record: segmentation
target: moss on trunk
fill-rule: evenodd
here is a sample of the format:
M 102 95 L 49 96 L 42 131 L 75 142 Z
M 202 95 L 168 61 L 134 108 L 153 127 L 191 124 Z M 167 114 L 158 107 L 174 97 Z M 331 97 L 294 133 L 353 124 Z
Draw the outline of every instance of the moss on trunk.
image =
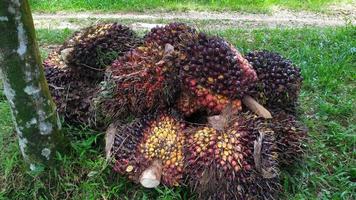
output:
M 23 157 L 28 164 L 31 170 L 37 170 L 40 166 L 49 165 L 53 163 L 56 152 L 63 150 L 66 143 L 64 135 L 61 132 L 61 126 L 55 106 L 51 98 L 47 83 L 45 79 L 39 51 L 36 39 L 33 21 L 29 5 L 27 0 L 4 0 L 0 2 L 0 76 L 3 82 L 5 94 L 11 107 L 14 123 L 19 140 L 19 144 Z

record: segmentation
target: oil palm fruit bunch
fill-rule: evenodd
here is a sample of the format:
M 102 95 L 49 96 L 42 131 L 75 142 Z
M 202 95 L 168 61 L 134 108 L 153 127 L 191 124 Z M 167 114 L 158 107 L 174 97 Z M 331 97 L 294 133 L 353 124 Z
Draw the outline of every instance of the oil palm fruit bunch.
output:
M 177 76 L 179 69 L 175 66 L 176 52 L 170 44 L 165 47 L 153 43 L 138 47 L 113 62 L 113 63 L 107 70 L 108 77 L 103 86 L 95 103 L 99 109 L 103 111 L 103 116 L 110 120 L 127 115 L 139 116 L 153 111 L 159 107 L 164 107 L 172 102 L 176 95 L 179 89 L 177 86 L 179 81 Z
M 299 122 L 294 115 L 292 115 L 284 111 L 278 110 L 280 111 L 274 111 L 273 114 L 274 118 L 272 120 L 271 125 L 273 130 L 276 134 L 276 138 L 279 155 L 279 162 L 281 167 L 288 167 L 292 165 L 302 157 L 305 147 L 304 145 L 307 139 L 307 131 L 306 127 Z
M 231 121 L 221 120 L 227 124 L 219 127 L 209 126 L 198 128 L 191 133 L 187 138 L 186 153 L 186 169 L 188 184 L 198 195 L 200 199 L 272 199 L 276 194 L 279 189 L 278 164 L 278 154 L 276 145 L 274 132 L 268 127 L 268 123 L 252 114 L 248 113 L 241 113 L 238 117 L 229 119 Z
M 182 92 L 177 101 L 177 109 L 181 112 L 186 116 L 190 116 L 195 113 L 199 111 L 207 111 L 209 115 L 213 114 L 217 114 L 221 112 L 227 105 L 232 104 L 234 109 L 241 110 L 241 101 L 238 99 L 232 100 L 223 95 L 215 94 L 207 89 L 200 86 L 197 86 L 194 91 L 190 92 L 191 93 Z
M 194 89 L 199 85 L 217 94 L 221 94 L 231 98 L 238 98 L 243 96 L 249 89 L 257 77 L 255 72 L 250 65 L 231 45 L 221 38 L 215 36 L 211 37 L 204 34 L 200 33 L 198 37 L 198 41 L 188 43 L 185 49 L 189 62 L 187 65 L 183 66 L 182 72 L 185 84 Z
M 147 33 L 144 37 L 144 44 L 150 44 L 154 43 L 160 46 L 165 46 L 167 43 L 173 46 L 177 52 L 178 59 L 175 60 L 175 66 L 180 68 L 187 62 L 187 58 L 186 54 L 182 51 L 185 47 L 187 42 L 195 41 L 197 39 L 198 33 L 195 29 L 191 27 L 184 23 L 174 22 L 165 26 L 152 28 L 150 32 Z
M 101 24 L 89 27 L 79 32 L 75 33 L 73 37 L 67 41 L 63 48 L 71 49 L 70 55 L 68 58 L 68 62 L 76 69 L 77 73 L 92 80 L 100 80 L 104 77 L 105 67 L 108 65 L 119 56 L 121 56 L 128 51 L 142 44 L 142 40 L 128 27 L 115 23 L 110 23 L 106 24 Z
M 280 150 L 279 150 L 277 134 L 275 131 L 274 133 L 273 124 L 268 120 L 248 112 L 243 114 L 242 113 L 243 119 L 241 119 L 248 122 L 244 125 L 241 126 L 247 126 L 251 134 L 250 138 L 253 142 L 248 143 L 248 149 L 253 152 L 253 156 L 249 158 L 249 162 L 253 168 L 252 172 L 249 175 L 247 186 L 247 199 L 276 199 L 277 196 L 281 189 L 279 173 L 280 165 L 279 161 L 280 159 Z M 244 123 L 239 122 L 240 124 Z
M 155 116 L 145 117 L 141 120 L 128 125 L 124 126 L 118 130 L 115 139 L 113 149 L 115 160 L 115 165 L 114 169 L 121 174 L 126 174 L 131 179 L 138 182 L 139 180 L 143 184 L 145 174 L 152 164 L 156 163 L 160 166 L 156 173 L 160 173 L 162 183 L 168 186 L 176 186 L 180 184 L 183 176 L 183 167 L 184 161 L 183 148 L 185 141 L 185 136 L 183 131 L 185 128 L 185 124 L 180 121 L 174 114 L 163 113 Z
M 232 102 L 237 108 L 241 108 L 241 102 L 239 101 L 250 89 L 253 85 L 257 77 L 255 72 L 250 65 L 240 54 L 235 48 L 220 37 L 213 37 L 207 36 L 203 33 L 199 33 L 197 37 L 193 40 L 186 42 L 185 47 L 183 50 L 186 56 L 186 61 L 181 68 L 181 72 L 184 90 L 190 94 L 188 95 L 182 95 L 182 99 L 178 100 L 178 108 L 185 113 L 190 114 L 185 110 L 194 110 L 194 108 L 190 108 L 189 105 L 196 104 L 201 108 L 206 109 L 212 113 L 219 113 L 225 108 L 228 103 Z M 196 101 L 196 103 L 183 103 L 181 102 Z M 232 101 L 237 100 L 236 103 Z
M 302 83 L 301 70 L 296 66 L 289 60 L 284 58 L 280 55 L 276 53 L 267 51 L 254 51 L 249 53 L 245 57 L 251 64 L 256 71 L 258 77 L 258 81 L 252 93 L 252 94 L 256 99 L 260 103 L 267 106 L 269 108 L 278 108 L 291 109 L 292 112 L 297 102 L 301 87 Z
M 144 38 L 144 42 L 147 43 L 155 43 L 161 46 L 163 46 L 167 44 L 167 43 L 173 45 L 176 49 L 177 47 L 178 50 L 182 43 L 183 43 L 188 39 L 194 37 L 197 33 L 197 31 L 193 28 L 183 23 L 179 23 L 175 22 L 167 25 L 163 27 L 158 27 L 152 28 L 150 32 L 148 32 Z
M 96 90 L 96 84 L 86 79 L 84 79 L 64 62 L 61 55 L 59 50 L 56 50 L 49 54 L 48 58 L 43 62 L 45 73 L 46 78 L 48 83 L 51 94 L 57 106 L 58 113 L 65 117 L 66 122 L 73 123 L 83 123 L 88 124 L 90 121 L 90 116 L 89 112 L 92 98 Z

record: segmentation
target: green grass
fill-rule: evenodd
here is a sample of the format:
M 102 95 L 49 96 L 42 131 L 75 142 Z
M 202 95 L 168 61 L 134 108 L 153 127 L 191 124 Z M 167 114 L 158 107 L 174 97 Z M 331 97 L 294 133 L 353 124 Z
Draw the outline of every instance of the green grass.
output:
M 354 0 L 279 0 L 75 0 L 77 1 L 69 0 L 30 0 L 31 6 L 34 11 L 46 12 L 67 11 L 138 11 L 140 12 L 150 10 L 172 10 L 176 11 L 197 10 L 208 10 L 223 11 L 228 10 L 235 11 L 258 12 L 268 12 L 276 6 L 295 10 L 301 10 L 322 11 L 327 10 L 327 6 L 332 3 L 340 2 L 344 2 L 348 3 L 355 2 Z
M 300 110 L 301 120 L 309 127 L 310 141 L 307 145 L 307 153 L 303 162 L 290 172 L 283 172 L 283 185 L 285 190 L 282 195 L 284 199 L 355 199 L 356 189 L 356 154 L 354 150 L 356 143 L 356 111 L 355 107 L 356 103 L 356 42 L 353 38 L 356 34 L 356 27 L 350 26 L 341 28 L 322 28 L 280 29 L 240 30 L 232 29 L 220 32 L 210 32 L 222 36 L 234 44 L 244 53 L 254 49 L 266 49 L 279 52 L 301 67 L 304 78 L 304 83 L 300 100 L 301 105 Z M 86 128 L 65 127 L 65 131 L 70 138 L 73 149 L 68 155 L 59 157 L 60 161 L 59 169 L 47 171 L 40 174 L 25 173 L 16 138 L 12 128 L 9 107 L 0 88 L 0 164 L 0 199 L 151 199 L 189 199 L 190 195 L 185 188 L 179 189 L 172 189 L 161 187 L 155 190 L 143 189 L 112 172 L 111 167 L 106 165 L 103 153 L 103 135 Z M 72 31 L 67 30 L 53 31 L 38 30 L 40 45 L 56 44 L 63 41 Z

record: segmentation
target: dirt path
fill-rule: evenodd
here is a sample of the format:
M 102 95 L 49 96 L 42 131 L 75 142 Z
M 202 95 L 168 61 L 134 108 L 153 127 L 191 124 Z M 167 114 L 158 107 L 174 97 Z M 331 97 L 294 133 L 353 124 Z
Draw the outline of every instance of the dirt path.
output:
M 33 14 L 34 17 L 36 28 L 42 28 L 61 29 L 63 28 L 76 29 L 87 26 L 91 24 L 105 21 L 118 22 L 130 25 L 136 29 L 149 29 L 154 26 L 173 21 L 181 21 L 196 24 L 203 28 L 209 28 L 222 29 L 234 27 L 250 28 L 271 27 L 292 27 L 315 26 L 321 27 L 328 26 L 343 26 L 348 23 L 356 25 L 356 12 L 352 10 L 346 13 L 341 12 L 330 15 L 319 14 L 307 12 L 293 12 L 285 10 L 277 10 L 271 14 L 250 14 L 234 12 L 226 12 L 222 13 L 214 12 L 185 12 L 145 13 L 117 13 L 111 14 L 85 13 L 69 13 L 47 14 Z

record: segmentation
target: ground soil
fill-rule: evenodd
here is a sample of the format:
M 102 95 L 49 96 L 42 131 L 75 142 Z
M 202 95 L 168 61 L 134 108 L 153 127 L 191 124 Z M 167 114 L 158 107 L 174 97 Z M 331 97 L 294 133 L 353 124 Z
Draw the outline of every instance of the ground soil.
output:
M 137 13 L 93 13 L 89 12 L 73 13 L 65 13 L 47 14 L 33 13 L 36 28 L 64 29 L 62 28 L 77 29 L 97 23 L 102 22 L 117 22 L 129 25 L 134 29 L 145 30 L 150 29 L 155 26 L 167 23 L 173 21 L 183 21 L 189 23 L 198 25 L 201 29 L 211 29 L 242 28 L 248 28 L 250 29 L 268 27 L 268 28 L 281 27 L 295 27 L 314 26 L 318 27 L 333 26 L 343 26 L 347 24 L 356 24 L 356 11 L 355 7 L 345 7 L 335 6 L 333 11 L 326 14 L 307 12 L 294 12 L 287 10 L 276 9 L 269 14 L 257 14 L 234 12 L 198 12 L 194 11 L 188 12 L 159 12 Z

